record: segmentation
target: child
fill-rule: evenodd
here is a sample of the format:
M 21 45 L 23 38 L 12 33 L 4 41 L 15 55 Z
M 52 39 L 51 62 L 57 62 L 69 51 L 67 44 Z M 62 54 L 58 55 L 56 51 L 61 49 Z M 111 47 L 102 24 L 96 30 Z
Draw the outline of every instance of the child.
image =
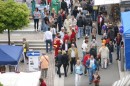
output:
M 93 83 L 96 85 L 94 86 L 99 86 L 100 78 L 100 74 L 99 76 L 98 72 L 97 70 L 93 76 Z
M 42 78 L 39 79 L 40 83 L 40 86 L 46 86 L 46 84 Z

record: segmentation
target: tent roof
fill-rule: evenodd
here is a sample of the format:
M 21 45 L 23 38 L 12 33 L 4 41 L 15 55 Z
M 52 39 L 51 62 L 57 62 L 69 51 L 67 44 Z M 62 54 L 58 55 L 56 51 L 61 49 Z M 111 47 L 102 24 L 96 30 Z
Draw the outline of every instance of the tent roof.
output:
M 113 4 L 120 3 L 120 0 L 94 0 L 94 5 L 100 5 Z
M 127 12 L 122 12 L 121 15 L 122 24 L 124 28 L 124 33 L 130 33 L 130 21 L 129 23 L 130 19 L 130 16 L 127 15 L 130 15 L 130 11 Z
M 23 47 L 21 46 L 16 46 L 4 45 L 0 45 L 0 65 L 6 65 L 10 64 L 13 65 L 17 65 L 23 51 Z

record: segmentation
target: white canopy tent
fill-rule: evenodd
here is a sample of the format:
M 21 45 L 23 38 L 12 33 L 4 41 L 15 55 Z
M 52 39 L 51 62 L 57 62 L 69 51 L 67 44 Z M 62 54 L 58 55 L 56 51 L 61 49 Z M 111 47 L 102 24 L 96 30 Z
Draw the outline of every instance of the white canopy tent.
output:
M 94 5 L 100 5 L 113 4 L 120 3 L 122 1 L 120 0 L 94 0 Z
M 19 73 L 9 72 L 1 74 L 0 75 L 0 82 L 5 86 L 39 86 L 39 80 L 41 73 L 40 71 L 36 72 L 29 72 L 31 73 L 21 72 Z

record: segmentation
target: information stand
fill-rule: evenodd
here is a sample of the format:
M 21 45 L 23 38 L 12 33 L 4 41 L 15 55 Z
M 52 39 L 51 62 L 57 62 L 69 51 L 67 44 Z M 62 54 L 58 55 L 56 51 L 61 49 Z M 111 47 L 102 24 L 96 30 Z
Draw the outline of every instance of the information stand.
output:
M 38 51 L 29 51 L 28 50 L 27 55 L 29 59 L 28 58 L 29 63 L 28 61 L 29 71 L 38 71 L 39 69 L 39 60 L 40 52 Z

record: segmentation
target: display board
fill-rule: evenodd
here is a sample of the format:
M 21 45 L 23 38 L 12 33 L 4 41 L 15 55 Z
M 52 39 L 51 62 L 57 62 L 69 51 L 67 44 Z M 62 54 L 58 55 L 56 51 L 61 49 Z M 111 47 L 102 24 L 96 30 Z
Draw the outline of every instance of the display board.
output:
M 29 58 L 28 62 L 29 60 L 28 64 L 29 68 L 29 71 L 38 71 L 39 69 L 39 60 L 40 52 L 38 51 L 29 51 L 28 50 L 27 55 Z

